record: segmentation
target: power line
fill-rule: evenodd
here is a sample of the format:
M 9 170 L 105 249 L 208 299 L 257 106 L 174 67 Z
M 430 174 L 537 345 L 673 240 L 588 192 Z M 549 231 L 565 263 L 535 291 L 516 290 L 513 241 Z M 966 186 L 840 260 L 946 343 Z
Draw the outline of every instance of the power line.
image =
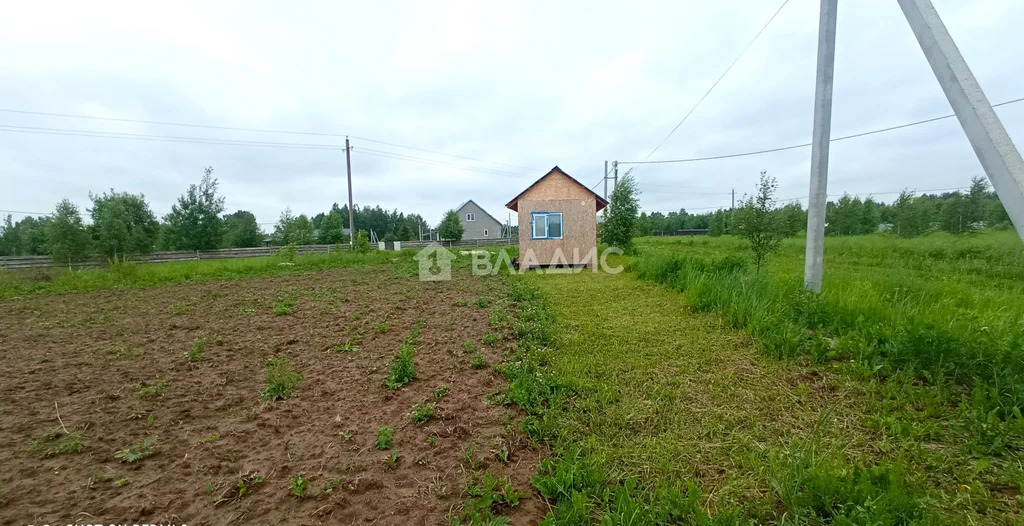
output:
M 210 138 L 206 137 L 178 136 L 161 135 L 60 128 L 0 125 L 0 132 L 24 133 L 35 134 L 137 140 L 178 143 L 275 148 L 321 150 L 344 151 L 344 147 L 337 145 L 310 143 L 276 142 Z M 522 174 L 490 168 L 474 166 L 412 156 L 395 152 L 362 148 L 360 151 L 377 152 L 366 154 L 401 160 L 454 168 L 488 174 L 496 174 L 518 176 Z
M 644 158 L 645 161 L 651 157 L 680 127 L 699 106 L 744 55 L 758 38 L 778 15 L 788 2 L 788 0 L 783 0 L 782 4 L 778 8 L 761 28 L 748 43 L 741 52 L 729 65 L 697 102 L 684 116 L 661 142 Z
M 407 149 L 490 164 L 500 165 L 524 170 L 535 171 L 535 168 L 526 167 L 437 151 L 410 146 L 348 134 L 328 132 L 315 132 L 241 127 L 184 123 L 149 120 L 105 117 L 75 114 L 8 109 L 0 108 L 0 112 L 18 114 L 83 119 L 118 122 L 170 126 L 235 131 L 327 137 L 349 137 L 369 142 Z
M 650 164 L 679 163 L 705 161 L 764 154 L 807 147 L 811 146 L 810 142 L 801 144 L 775 148 L 730 154 L 702 157 L 666 160 L 620 161 L 619 164 L 628 164 L 635 165 Z M 832 138 L 830 142 L 845 140 L 901 129 L 955 117 L 955 113 L 945 115 L 908 123 L 849 135 Z M 1024 97 L 991 105 L 994 108 L 1024 101 Z
M 12 210 L 0 210 L 0 213 L 16 214 L 32 216 L 30 215 L 46 216 L 52 214 L 49 212 L 32 212 Z
M 859 197 L 864 196 L 869 197 L 879 195 L 897 195 L 903 193 L 905 190 L 899 191 L 870 192 L 854 193 L 845 192 L 837 194 L 828 194 L 827 197 L 842 197 L 848 195 L 854 197 Z M 965 190 L 971 188 L 967 186 L 965 187 L 941 188 L 932 189 L 914 190 L 922 195 L 928 192 L 941 192 Z M 686 211 L 695 210 L 703 210 L 727 208 L 731 206 L 727 204 L 718 206 L 690 208 L 691 207 L 679 207 Z M 774 199 L 773 203 L 782 203 L 807 199 L 807 195 L 798 197 Z M 679 209 L 671 210 L 646 210 L 645 208 L 644 212 L 653 213 L 678 213 Z

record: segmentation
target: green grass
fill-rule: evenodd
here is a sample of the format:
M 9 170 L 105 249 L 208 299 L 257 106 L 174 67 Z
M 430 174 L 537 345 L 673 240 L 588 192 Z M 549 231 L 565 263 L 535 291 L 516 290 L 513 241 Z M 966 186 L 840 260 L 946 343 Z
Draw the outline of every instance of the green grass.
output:
M 316 272 L 333 268 L 344 268 L 364 265 L 399 264 L 410 268 L 415 262 L 411 259 L 416 251 L 404 250 L 400 252 L 374 251 L 366 254 L 342 252 L 296 256 L 290 265 L 281 265 L 281 259 L 276 257 L 247 258 L 133 265 L 132 272 L 114 268 L 83 269 L 71 271 L 59 268 L 35 269 L 24 271 L 0 271 L 0 298 L 37 294 L 53 294 L 111 289 L 139 288 L 171 283 L 200 282 Z M 46 275 L 46 279 L 40 279 L 40 275 Z
M 507 400 L 520 406 L 528 415 L 519 425 L 535 440 L 548 443 L 555 451 L 532 482 L 553 505 L 549 518 L 555 523 L 588 523 L 596 518 L 609 523 L 778 523 L 795 524 L 854 523 L 1009 522 L 1022 505 L 1015 497 L 1024 486 L 1014 435 L 999 429 L 1009 423 L 991 411 L 983 427 L 1006 445 L 999 453 L 972 447 L 973 419 L 957 423 L 956 393 L 969 405 L 972 395 L 956 384 L 932 383 L 893 367 L 887 375 L 866 374 L 857 356 L 820 357 L 803 353 L 778 353 L 757 333 L 731 318 L 757 290 L 735 274 L 748 272 L 738 253 L 707 257 L 685 252 L 686 244 L 654 248 L 642 239 L 640 260 L 633 262 L 634 274 L 531 275 L 508 278 L 508 292 L 516 314 L 511 324 L 519 342 L 512 358 L 496 368 L 508 378 Z M 671 249 L 698 269 L 685 292 L 640 280 L 642 260 Z M 701 308 L 699 293 L 722 282 L 738 287 L 713 308 Z M 777 301 L 758 304 L 761 311 L 777 312 L 786 295 L 753 296 Z M 877 269 L 861 275 L 865 279 L 881 274 Z M 779 271 L 770 262 L 768 276 Z
M 435 405 L 431 403 L 429 404 L 418 404 L 411 409 L 410 414 L 412 419 L 415 423 L 422 424 L 430 420 L 435 415 Z
M 208 339 L 204 337 L 196 340 L 190 347 L 186 354 L 186 358 L 189 363 L 197 363 L 202 360 L 203 354 L 208 343 Z
M 295 389 L 303 381 L 303 375 L 294 369 L 285 355 L 277 355 L 268 360 L 266 368 L 266 385 L 260 392 L 261 399 L 266 402 L 271 402 L 288 398 L 293 394 Z

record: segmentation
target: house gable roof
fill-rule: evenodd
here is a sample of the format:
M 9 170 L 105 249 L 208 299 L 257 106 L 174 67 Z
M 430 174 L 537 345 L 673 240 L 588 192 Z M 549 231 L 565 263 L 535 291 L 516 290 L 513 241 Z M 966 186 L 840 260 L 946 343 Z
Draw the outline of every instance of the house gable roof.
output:
M 608 205 L 608 201 L 589 188 L 584 185 L 574 178 L 562 170 L 558 166 L 554 166 L 550 171 L 521 192 L 506 204 L 506 207 L 514 211 L 518 211 L 518 201 L 521 197 L 550 176 L 557 173 L 562 175 L 583 189 L 588 193 L 594 196 L 596 201 L 596 211 L 600 211 Z
M 471 199 L 469 199 L 463 203 L 454 210 L 457 212 L 461 212 L 464 207 L 470 203 L 472 203 L 481 211 L 493 220 L 500 225 L 504 224 L 489 213 L 481 206 Z M 460 219 L 462 217 L 460 213 Z

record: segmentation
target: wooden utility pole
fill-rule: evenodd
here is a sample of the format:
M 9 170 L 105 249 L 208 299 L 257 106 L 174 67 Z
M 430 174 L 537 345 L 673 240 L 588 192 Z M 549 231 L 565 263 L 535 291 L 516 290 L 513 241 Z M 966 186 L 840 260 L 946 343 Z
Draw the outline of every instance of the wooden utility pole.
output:
M 351 159 L 351 149 L 348 136 L 346 138 L 346 145 L 345 149 L 346 153 L 347 177 L 348 183 L 348 190 L 349 218 L 350 230 L 349 239 L 350 249 L 354 247 L 354 238 L 355 234 L 354 223 L 353 197 L 352 182 Z
M 815 99 L 813 121 L 811 165 L 808 211 L 807 243 L 806 243 L 804 288 L 814 292 L 820 292 L 822 283 L 824 238 L 827 192 L 827 183 L 830 137 L 837 10 L 837 0 L 821 0 L 820 9 Z

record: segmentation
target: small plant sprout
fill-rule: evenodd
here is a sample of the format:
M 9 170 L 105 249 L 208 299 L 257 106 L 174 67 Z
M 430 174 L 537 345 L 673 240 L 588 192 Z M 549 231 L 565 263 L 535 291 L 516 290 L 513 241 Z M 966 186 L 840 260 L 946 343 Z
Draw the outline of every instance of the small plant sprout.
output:
M 480 308 L 485 308 L 487 307 L 489 303 L 486 297 L 482 296 L 478 296 L 475 301 L 475 305 Z
M 358 341 L 357 337 L 352 339 L 349 339 L 342 343 L 335 344 L 331 348 L 332 351 L 336 353 L 343 353 L 356 352 L 359 350 Z
M 447 396 L 450 392 L 450 387 L 446 385 L 442 385 L 434 389 L 433 396 L 435 400 L 439 400 Z
M 118 345 L 110 347 L 105 350 L 105 354 L 112 356 L 116 358 L 130 358 L 135 356 L 138 354 L 136 350 L 130 346 L 122 345 Z
M 392 428 L 385 426 L 380 426 L 376 437 L 375 446 L 377 450 L 389 450 L 392 446 Z
M 351 441 L 354 437 L 355 436 L 355 432 L 351 430 L 344 430 L 339 433 L 340 436 L 346 441 Z
M 300 498 L 304 498 L 310 485 L 310 479 L 299 473 L 292 479 L 289 487 L 292 494 Z
M 128 485 L 130 481 L 127 477 L 124 477 L 119 479 L 115 480 L 114 485 L 119 488 Z
M 490 346 L 496 346 L 500 339 L 499 334 L 491 332 L 484 335 L 483 339 L 486 344 Z
M 432 434 L 432 435 L 428 436 L 426 442 L 428 445 L 432 446 L 436 445 L 438 441 L 438 437 L 437 436 Z
M 202 360 L 203 353 L 208 342 L 208 338 L 204 337 L 196 340 L 191 346 L 186 355 L 187 361 L 190 363 L 196 363 Z
M 487 365 L 485 360 L 483 356 L 479 354 L 476 354 L 472 357 L 470 366 L 474 369 L 482 369 Z
M 267 384 L 261 391 L 261 399 L 266 402 L 271 402 L 288 398 L 293 394 L 294 390 L 303 379 L 303 375 L 293 369 L 286 356 L 282 355 L 277 355 L 268 360 L 266 370 L 266 378 Z
M 162 397 L 164 391 L 168 384 L 165 380 L 158 378 L 150 384 L 143 382 L 138 385 L 138 397 L 145 399 L 153 399 Z
M 340 477 L 335 477 L 324 482 L 321 487 L 321 492 L 324 494 L 331 494 L 335 489 L 341 485 L 342 481 Z
M 133 463 L 145 458 L 152 456 L 155 452 L 156 448 L 156 437 L 151 435 L 141 441 L 136 442 L 121 450 L 115 452 L 114 456 L 122 462 Z
M 420 424 L 426 423 L 428 421 L 435 415 L 435 405 L 431 403 L 432 404 L 415 405 L 410 412 L 413 421 Z
M 471 341 L 465 341 L 463 345 L 464 352 L 469 353 L 471 353 L 475 351 L 475 343 Z
M 393 450 L 388 456 L 385 460 L 385 467 L 390 470 L 394 470 L 397 466 L 398 461 L 400 456 L 400 450 Z
M 385 333 L 389 330 L 390 326 L 389 321 L 385 320 L 379 323 L 375 328 L 376 332 L 381 334 Z

